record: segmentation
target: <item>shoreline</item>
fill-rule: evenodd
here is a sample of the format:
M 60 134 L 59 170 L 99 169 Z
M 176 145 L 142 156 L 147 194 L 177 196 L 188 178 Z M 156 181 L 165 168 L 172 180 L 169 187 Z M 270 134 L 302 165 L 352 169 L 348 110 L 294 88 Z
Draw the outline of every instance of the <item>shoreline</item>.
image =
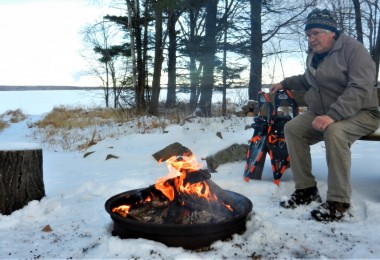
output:
M 0 91 L 24 91 L 43 90 L 93 90 L 104 89 L 101 87 L 90 87 L 70 86 L 16 86 L 4 85 L 0 85 Z

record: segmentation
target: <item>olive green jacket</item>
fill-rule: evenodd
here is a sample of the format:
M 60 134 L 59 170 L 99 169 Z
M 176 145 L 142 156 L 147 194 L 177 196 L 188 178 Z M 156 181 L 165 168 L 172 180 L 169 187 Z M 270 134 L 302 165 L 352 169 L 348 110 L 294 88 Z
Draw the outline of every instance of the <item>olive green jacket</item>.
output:
M 307 66 L 305 74 L 286 78 L 281 82 L 285 89 L 289 89 L 297 91 L 305 91 L 304 99 L 310 110 L 318 115 L 329 115 L 335 122 L 352 116 L 363 110 L 370 110 L 379 117 L 378 112 L 379 102 L 377 96 L 377 91 L 375 87 L 377 83 L 376 76 L 375 65 L 370 55 L 363 45 L 358 41 L 351 37 L 341 34 L 337 39 L 333 47 L 323 61 L 321 61 L 316 70 L 310 65 L 315 52 L 311 51 L 308 55 L 307 60 Z

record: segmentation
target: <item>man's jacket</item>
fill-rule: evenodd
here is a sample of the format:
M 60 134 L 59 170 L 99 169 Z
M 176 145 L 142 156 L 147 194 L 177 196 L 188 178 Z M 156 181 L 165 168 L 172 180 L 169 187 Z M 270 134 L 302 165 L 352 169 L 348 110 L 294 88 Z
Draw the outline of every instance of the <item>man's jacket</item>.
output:
M 312 50 L 308 55 L 307 60 L 307 66 L 305 74 L 286 78 L 281 82 L 285 89 L 289 89 L 297 91 L 306 91 L 304 99 L 310 110 L 318 115 L 328 115 L 335 121 L 346 119 L 356 114 L 361 110 L 367 110 L 372 111 L 379 118 L 378 111 L 379 102 L 377 96 L 377 91 L 375 87 L 377 83 L 376 76 L 376 70 L 374 62 L 368 52 L 362 44 L 354 38 L 341 34 L 337 39 L 334 45 L 325 58 L 321 61 L 315 70 L 311 64 L 314 53 Z

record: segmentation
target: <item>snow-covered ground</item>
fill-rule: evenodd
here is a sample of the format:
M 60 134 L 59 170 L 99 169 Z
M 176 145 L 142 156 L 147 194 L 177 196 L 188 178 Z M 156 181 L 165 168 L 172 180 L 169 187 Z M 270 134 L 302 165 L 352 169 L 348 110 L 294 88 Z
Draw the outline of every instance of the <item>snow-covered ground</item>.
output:
M 133 259 L 250 259 L 255 258 L 270 259 L 325 258 L 348 259 L 380 258 L 379 234 L 380 226 L 380 173 L 377 163 L 380 159 L 380 142 L 357 141 L 352 147 L 352 181 L 353 191 L 351 212 L 352 216 L 341 222 L 324 224 L 311 219 L 310 212 L 317 204 L 302 207 L 292 210 L 282 209 L 278 204 L 281 199 L 291 194 L 294 188 L 291 169 L 286 170 L 279 186 L 274 185 L 269 158 L 266 162 L 262 180 L 258 181 L 252 180 L 248 183 L 243 180 L 244 161 L 223 164 L 217 168 L 217 172 L 212 174 L 212 180 L 222 188 L 240 193 L 250 199 L 253 205 L 245 233 L 241 235 L 234 235 L 231 241 L 215 241 L 209 251 L 198 252 L 168 247 L 160 243 L 143 239 L 121 239 L 110 235 L 114 224 L 103 206 L 107 199 L 116 194 L 129 190 L 146 187 L 168 173 L 165 164 L 158 164 L 151 155 L 175 141 L 191 149 L 200 163 L 207 164 L 201 159 L 235 143 L 246 143 L 253 133 L 251 129 L 245 130 L 245 126 L 251 124 L 252 118 L 211 118 L 201 120 L 197 118 L 183 125 L 172 125 L 166 128 L 166 133 L 137 134 L 131 133 L 115 138 L 108 138 L 91 147 L 86 151 L 61 151 L 47 147 L 31 134 L 34 129 L 28 127 L 28 123 L 39 120 L 43 114 L 49 111 L 53 107 L 46 106 L 33 113 L 29 114 L 27 119 L 12 125 L 0 133 L 0 143 L 2 147 L 15 146 L 23 142 L 43 147 L 43 168 L 46 196 L 40 201 L 33 201 L 23 208 L 9 215 L 0 215 L 0 259 L 16 258 L 21 259 L 41 258 L 46 259 L 116 258 Z M 325 151 L 323 143 L 312 146 L 313 168 L 322 198 L 326 197 L 326 177 Z M 3 102 L 8 102 L 11 109 L 17 98 L 1 99 L 1 106 L 6 107 Z M 120 158 L 106 160 L 107 154 L 112 154 Z M 84 158 L 84 152 L 95 152 Z M 33 107 L 25 107 L 25 111 L 33 111 Z M 221 132 L 223 139 L 219 138 L 215 132 Z M 44 101 L 34 100 L 36 106 Z M 49 224 L 51 231 L 45 229 Z M 48 100 L 52 99 L 44 96 Z

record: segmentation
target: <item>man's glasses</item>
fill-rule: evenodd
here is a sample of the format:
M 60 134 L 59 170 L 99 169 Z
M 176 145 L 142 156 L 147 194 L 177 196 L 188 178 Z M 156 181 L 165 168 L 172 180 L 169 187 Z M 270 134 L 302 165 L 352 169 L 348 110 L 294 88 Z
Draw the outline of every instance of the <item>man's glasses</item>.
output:
M 326 31 L 322 30 L 320 31 L 311 31 L 306 33 L 306 37 L 308 40 L 313 39 L 319 39 L 317 38 L 321 37 L 322 33 L 326 33 Z

